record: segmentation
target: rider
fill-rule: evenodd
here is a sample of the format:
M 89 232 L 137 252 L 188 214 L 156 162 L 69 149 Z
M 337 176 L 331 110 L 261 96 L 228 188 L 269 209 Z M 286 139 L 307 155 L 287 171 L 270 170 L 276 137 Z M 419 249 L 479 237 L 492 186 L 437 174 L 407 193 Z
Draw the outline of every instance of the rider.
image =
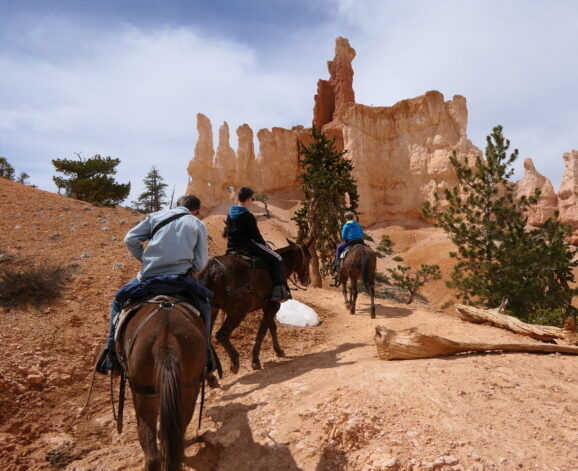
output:
M 344 214 L 346 221 L 342 229 L 341 235 L 343 242 L 338 245 L 336 251 L 336 257 L 334 263 L 334 271 L 338 270 L 340 256 L 344 249 L 349 246 L 359 244 L 363 244 L 364 233 L 362 227 L 358 222 L 354 220 L 355 215 L 352 211 L 348 211 Z
M 186 195 L 179 198 L 175 208 L 168 210 L 162 210 L 148 215 L 145 220 L 139 223 L 127 233 L 124 240 L 125 244 L 131 252 L 142 264 L 140 272 L 124 288 L 136 285 L 145 280 L 162 275 L 182 275 L 195 273 L 201 270 L 206 264 L 208 260 L 207 229 L 204 223 L 196 217 L 199 213 L 201 201 L 195 195 Z M 115 330 L 114 318 L 122 308 L 121 302 L 115 297 L 112 304 L 107 343 L 97 362 L 96 370 L 100 373 L 107 374 L 109 370 L 121 370 L 116 356 L 114 336 Z M 142 247 L 144 241 L 149 241 L 147 248 Z
M 273 285 L 272 293 L 270 297 L 270 301 L 282 302 L 291 298 L 290 292 L 287 286 L 282 259 L 280 255 L 268 247 L 259 230 L 255 216 L 249 211 L 248 206 L 253 200 L 254 191 L 248 187 L 240 187 L 238 194 L 238 198 L 239 204 L 230 207 L 226 223 L 225 233 L 227 240 L 227 250 L 238 248 L 244 248 L 257 257 L 261 258 L 270 266 Z

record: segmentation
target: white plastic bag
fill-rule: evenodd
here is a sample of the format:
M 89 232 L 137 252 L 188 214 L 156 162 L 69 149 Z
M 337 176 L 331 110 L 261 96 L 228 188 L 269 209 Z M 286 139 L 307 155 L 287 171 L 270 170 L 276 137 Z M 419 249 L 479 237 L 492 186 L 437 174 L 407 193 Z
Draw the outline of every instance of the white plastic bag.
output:
M 310 307 L 297 301 L 291 299 L 281 304 L 280 310 L 277 312 L 276 317 L 279 322 L 283 324 L 300 327 L 317 326 L 320 322 L 319 318 L 314 310 Z

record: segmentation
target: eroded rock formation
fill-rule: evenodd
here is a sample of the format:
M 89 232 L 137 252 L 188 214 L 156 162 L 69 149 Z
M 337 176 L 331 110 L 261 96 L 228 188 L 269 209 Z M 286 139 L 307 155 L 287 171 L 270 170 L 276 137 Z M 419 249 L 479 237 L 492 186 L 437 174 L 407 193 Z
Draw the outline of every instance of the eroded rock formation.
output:
M 319 79 L 317 86 L 317 93 L 314 98 L 315 103 L 314 111 L 313 123 L 319 130 L 326 124 L 338 118 L 342 114 L 344 105 L 355 102 L 355 97 L 353 87 L 353 73 L 352 62 L 356 54 L 354 49 L 350 46 L 348 40 L 339 36 L 336 40 L 335 59 L 327 63 L 330 76 L 329 80 Z
M 420 211 L 424 201 L 433 200 L 434 195 L 456 185 L 457 179 L 448 156 L 455 150 L 459 158 L 469 157 L 471 163 L 480 152 L 469 140 L 466 133 L 468 114 L 465 97 L 457 95 L 447 102 L 441 93 L 433 91 L 388 107 L 372 107 L 355 103 L 352 62 L 356 54 L 346 38 L 336 38 L 335 59 L 328 62 L 329 80 L 319 80 L 313 112 L 313 124 L 335 139 L 338 150 L 347 149 L 347 157 L 353 160 L 360 198 L 361 221 L 367 225 L 380 221 L 421 217 Z M 200 113 L 197 117 L 198 140 L 188 170 L 191 179 L 186 192 L 198 194 L 207 208 L 230 202 L 227 188 L 248 185 L 261 192 L 299 189 L 299 142 L 308 145 L 312 140 L 309 129 L 299 126 L 289 129 L 275 127 L 258 131 L 259 150 L 257 157 L 253 144 L 253 131 L 246 123 L 237 129 L 237 151 L 230 146 L 229 126 L 225 123 L 220 127 L 217 151 L 213 149 L 212 123 Z M 525 175 L 518 184 L 518 194 L 531 194 L 536 187 L 542 189 L 538 205 L 529 215 L 531 224 L 539 226 L 559 208 L 562 221 L 572 224 L 578 239 L 578 150 L 564 154 L 566 172 L 557 196 L 550 181 L 538 173 L 530 159 L 525 160 Z
M 442 93 L 431 91 L 419 97 L 402 101 L 391 107 L 373 107 L 352 103 L 344 105 L 343 113 L 338 119 L 324 126 L 323 130 L 332 135 L 340 134 L 348 156 L 355 163 L 354 175 L 358 182 L 360 197 L 360 209 L 363 213 L 362 221 L 367 225 L 377 221 L 397 218 L 420 217 L 420 211 L 424 201 L 433 199 L 433 195 L 455 185 L 457 180 L 449 159 L 454 148 L 460 157 L 472 157 L 480 152 L 466 136 L 467 112 L 465 97 L 457 96 L 445 103 Z
M 558 206 L 558 198 L 555 192 L 551 181 L 537 172 L 532 160 L 529 158 L 524 159 L 524 166 L 525 172 L 522 178 L 517 184 L 516 197 L 526 196 L 528 197 L 534 195 L 536 189 L 539 189 L 541 193 L 537 204 L 530 209 L 528 215 L 528 221 L 531 225 L 541 227 L 548 218 L 554 217 Z
M 199 138 L 195 147 L 195 154 L 188 167 L 190 181 L 187 187 L 187 194 L 197 194 L 202 200 L 204 207 L 209 209 L 229 200 L 228 187 L 236 189 L 242 186 L 249 186 L 260 192 L 270 192 L 297 188 L 299 171 L 298 142 L 299 129 L 291 130 L 276 127 L 271 130 L 263 129 L 257 133 L 259 144 L 259 156 L 255 157 L 252 130 L 246 123 L 237 129 L 237 152 L 230 145 L 229 125 L 225 123 L 220 127 L 217 151 L 212 150 L 212 125 L 206 116 L 197 114 L 197 125 Z
M 578 208 L 577 204 L 578 200 L 578 150 L 573 150 L 563 154 L 563 157 L 566 168 L 562 178 L 558 193 L 558 206 L 560 214 L 560 220 L 565 223 L 571 225 L 573 230 L 573 244 L 578 243 Z

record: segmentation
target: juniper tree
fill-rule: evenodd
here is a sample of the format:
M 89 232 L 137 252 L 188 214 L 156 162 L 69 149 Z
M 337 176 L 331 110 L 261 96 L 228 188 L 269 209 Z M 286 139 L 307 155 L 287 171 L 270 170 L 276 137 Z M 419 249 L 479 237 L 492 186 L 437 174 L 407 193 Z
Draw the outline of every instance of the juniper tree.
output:
M 320 266 L 316 266 L 314 258 L 313 266 L 315 283 L 320 286 L 319 275 L 330 275 L 336 247 L 340 241 L 341 226 L 345 221 L 344 213 L 349 210 L 357 214 L 358 202 L 358 195 L 356 182 L 352 175 L 353 163 L 345 157 L 346 150 L 340 152 L 335 147 L 335 139 L 330 139 L 321 131 L 313 127 L 312 132 L 313 142 L 307 146 L 299 143 L 300 166 L 304 170 L 300 177 L 304 199 L 294 217 L 299 229 L 298 239 L 303 240 L 314 225 L 317 233 L 316 246 L 316 253 L 318 252 Z M 348 198 L 348 206 L 345 205 Z
M 158 211 L 167 204 L 165 189 L 169 186 L 164 181 L 158 170 L 153 166 L 152 168 L 143 180 L 145 191 L 139 195 L 138 200 L 136 204 L 138 208 L 148 213 Z
M 408 297 L 405 304 L 410 304 L 418 293 L 420 288 L 430 281 L 434 280 L 438 280 L 442 278 L 440 267 L 436 264 L 429 265 L 423 263 L 419 269 L 413 270 L 408 266 L 398 263 L 396 268 L 386 268 L 391 277 L 386 279 L 387 284 L 397 287 L 408 292 Z M 397 262 L 403 262 L 403 257 L 397 256 L 392 259 Z
M 14 180 L 14 176 L 15 170 L 5 157 L 0 157 L 0 177 L 10 180 Z
M 530 197 L 516 198 L 515 185 L 508 180 L 513 174 L 512 165 L 519 155 L 516 149 L 508 156 L 509 141 L 503 137 L 501 126 L 496 126 L 488 137 L 484 160 L 480 154 L 475 158 L 474 165 L 470 166 L 467 157 L 460 161 L 454 151 L 449 160 L 457 173 L 458 185 L 445 191 L 445 206 L 436 195 L 434 204 L 424 203 L 423 216 L 433 220 L 436 226 L 443 228 L 457 248 L 457 252 L 449 252 L 457 261 L 447 286 L 457 289 L 457 295 L 465 302 L 484 305 L 489 308 L 498 307 L 504 299 L 508 299 L 508 309 L 511 314 L 531 322 L 559 321 L 561 314 L 567 310 L 576 291 L 569 286 L 574 280 L 571 271 L 578 263 L 573 261 L 574 252 L 565 240 L 569 230 L 557 218 L 548 220 L 542 228 L 527 230 L 527 211 L 536 203 L 539 196 L 538 190 Z
M 17 178 L 16 177 L 16 182 L 26 185 L 28 184 L 28 180 L 30 177 L 30 175 L 25 172 L 20 172 Z
M 57 172 L 63 173 L 64 177 L 54 175 L 53 180 L 59 191 L 63 189 L 66 195 L 97 205 L 106 206 L 114 206 L 125 200 L 130 191 L 130 183 L 124 184 L 117 183 L 111 175 L 116 174 L 116 167 L 120 162 L 119 158 L 102 157 L 98 154 L 85 160 L 77 153 L 78 160 L 60 159 L 51 160 Z
M 268 207 L 268 197 L 267 193 L 261 192 L 254 194 L 253 199 L 260 202 L 264 204 L 265 216 L 268 218 L 272 217 L 271 216 Z

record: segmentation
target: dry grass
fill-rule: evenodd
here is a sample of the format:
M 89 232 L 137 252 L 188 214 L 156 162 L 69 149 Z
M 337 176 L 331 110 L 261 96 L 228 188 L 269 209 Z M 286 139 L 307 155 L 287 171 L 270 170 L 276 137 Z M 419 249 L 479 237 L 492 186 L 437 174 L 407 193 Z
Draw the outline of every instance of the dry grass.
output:
M 0 306 L 22 308 L 28 306 L 38 307 L 47 302 L 59 297 L 65 286 L 65 282 L 68 277 L 68 270 L 62 267 L 53 265 L 45 261 L 44 263 L 37 265 L 21 263 L 16 265 L 12 264 L 0 267 Z

